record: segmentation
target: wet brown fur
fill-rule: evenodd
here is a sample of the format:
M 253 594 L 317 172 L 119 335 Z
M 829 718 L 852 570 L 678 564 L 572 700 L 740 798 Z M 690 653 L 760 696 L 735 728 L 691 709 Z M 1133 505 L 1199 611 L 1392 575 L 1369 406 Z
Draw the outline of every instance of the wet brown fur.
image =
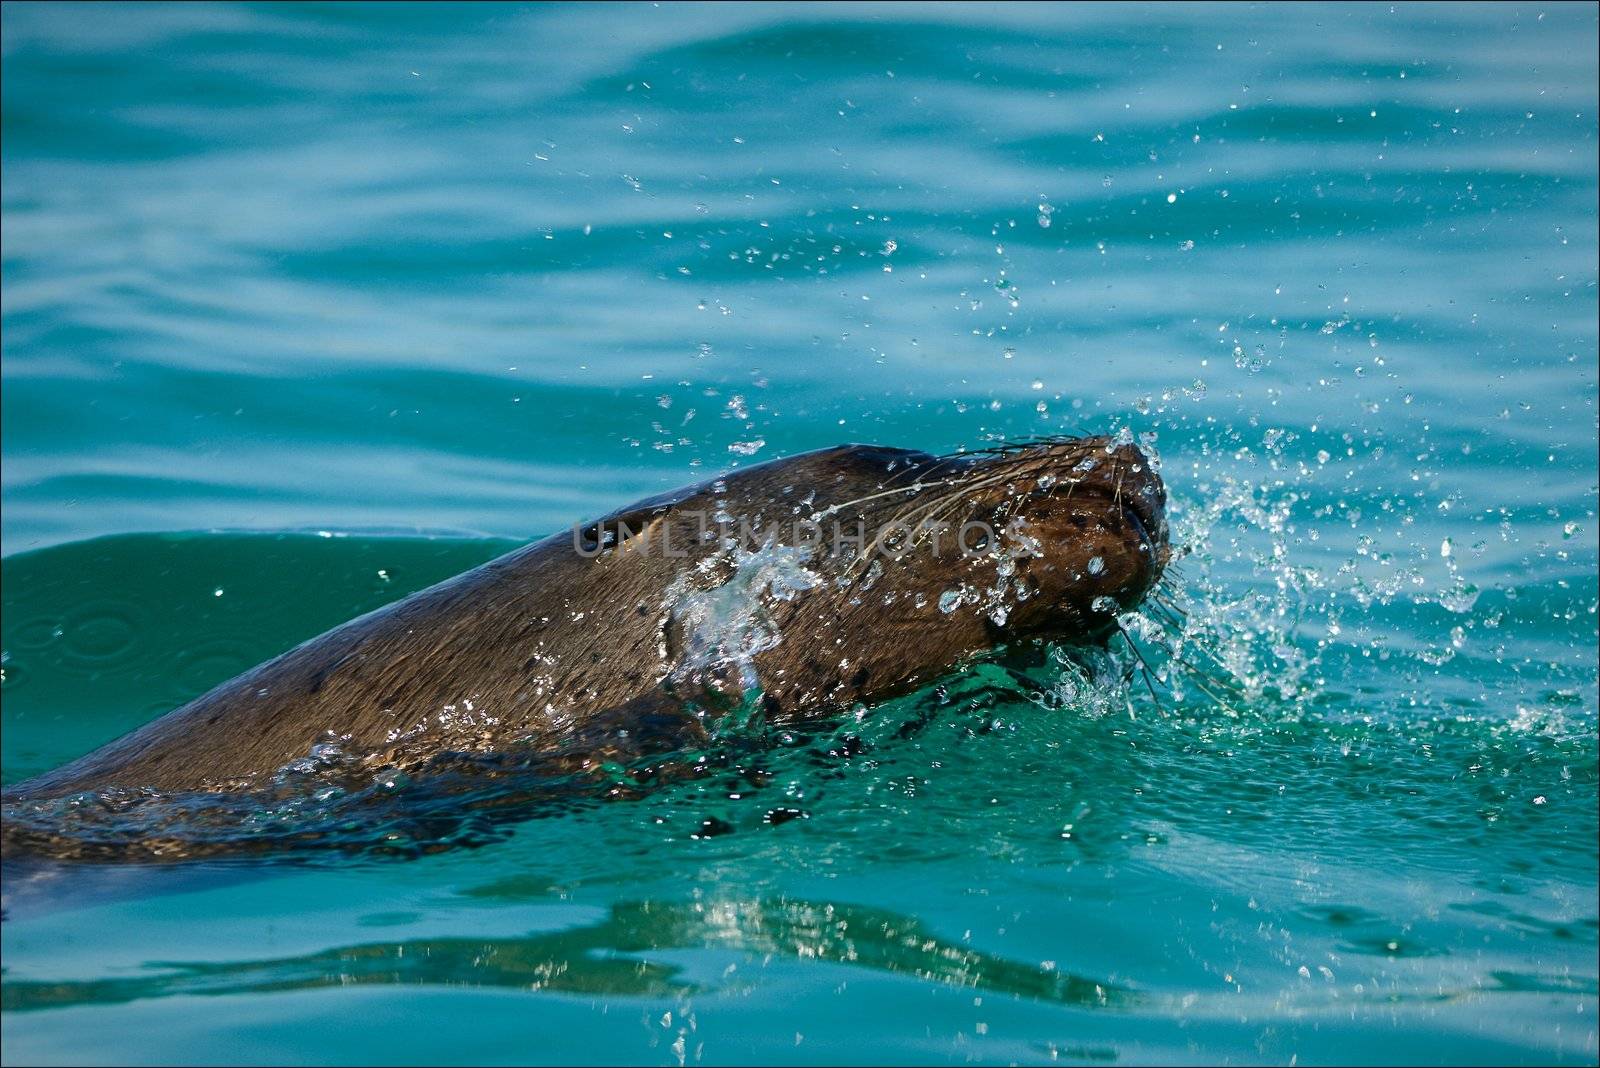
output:
M 420 767 L 442 752 L 484 753 L 515 745 L 565 754 L 576 764 L 637 755 L 695 729 L 696 715 L 673 715 L 739 699 L 744 676 L 735 668 L 684 669 L 688 636 L 671 609 L 669 590 L 712 588 L 732 572 L 717 542 L 697 543 L 701 514 L 724 513 L 747 521 L 755 539 L 811 518 L 824 530 L 823 548 L 807 564 L 821 584 L 767 609 L 781 640 L 752 660 L 770 720 L 796 721 L 903 693 L 994 646 L 1032 637 L 1093 642 L 1115 627 L 1102 596 L 1125 608 L 1137 603 L 1159 576 L 1167 556 L 1162 483 L 1136 448 L 1083 437 L 942 457 L 906 450 L 850 445 L 765 463 L 622 509 L 576 535 L 566 530 L 319 636 L 76 761 L 6 791 L 7 802 L 117 786 L 171 792 L 247 790 L 326 740 L 375 767 Z M 997 582 L 993 555 L 962 556 L 948 534 L 939 546 L 913 531 L 904 559 L 895 562 L 872 551 L 830 554 L 831 524 L 868 530 L 938 518 L 1004 523 L 1019 516 L 1043 551 L 1014 565 L 1029 594 L 1001 624 L 973 604 L 942 612 L 940 594 L 964 584 L 979 590 Z M 592 558 L 576 551 L 597 539 L 613 541 Z M 1087 562 L 1098 555 L 1104 570 L 1092 575 Z

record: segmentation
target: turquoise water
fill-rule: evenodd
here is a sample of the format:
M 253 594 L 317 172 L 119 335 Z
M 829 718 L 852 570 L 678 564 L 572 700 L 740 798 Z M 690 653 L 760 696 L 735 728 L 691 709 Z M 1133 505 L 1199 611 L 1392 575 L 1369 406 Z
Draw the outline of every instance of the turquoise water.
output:
M 1186 621 L 1129 620 L 1166 685 L 1084 678 L 1053 660 L 1017 676 L 992 666 L 774 747 L 763 788 L 727 776 L 527 822 L 493 845 L 420 858 L 8 872 L 0 1019 L 7 1062 L 233 1061 L 1595 1063 L 1597 1049 L 1597 18 L 1593 5 L 1468 7 L 66 7 L 3 7 L 3 772 L 9 784 L 77 755 L 320 630 L 571 522 L 729 467 L 852 439 L 940 451 L 1064 431 L 1151 434 L 1173 499 Z

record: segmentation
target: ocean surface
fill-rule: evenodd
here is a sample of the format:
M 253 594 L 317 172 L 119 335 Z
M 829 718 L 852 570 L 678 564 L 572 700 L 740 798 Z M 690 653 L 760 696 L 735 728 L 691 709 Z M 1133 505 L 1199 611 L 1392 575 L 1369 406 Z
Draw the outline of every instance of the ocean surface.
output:
M 1050 434 L 1129 431 L 1159 454 L 1184 558 L 1171 612 L 1127 619 L 1156 676 L 1146 686 L 1124 647 L 1093 677 L 1055 659 L 1020 677 L 978 664 L 933 689 L 772 744 L 765 787 L 717 777 L 522 823 L 491 845 L 413 856 L 7 872 L 0 1021 L 6 1062 L 1180 1063 L 1589 1063 L 1597 1061 L 1597 13 L 1595 5 L 1079 6 L 8 6 L 3 7 L 3 420 L 3 773 L 10 784 L 78 755 L 323 629 L 582 518 L 738 466 L 849 440 L 946 451 Z

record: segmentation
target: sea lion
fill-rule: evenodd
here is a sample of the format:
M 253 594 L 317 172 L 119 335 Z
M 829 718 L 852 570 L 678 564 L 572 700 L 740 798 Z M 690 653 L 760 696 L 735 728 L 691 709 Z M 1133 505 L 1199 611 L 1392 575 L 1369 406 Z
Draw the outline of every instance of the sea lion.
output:
M 169 795 L 235 793 L 268 788 L 307 763 L 370 781 L 373 771 L 422 775 L 456 761 L 516 751 L 572 772 L 636 759 L 699 739 L 727 710 L 752 701 L 771 724 L 794 723 L 908 692 L 986 650 L 1038 638 L 1085 644 L 1102 640 L 1158 579 L 1168 558 L 1164 487 L 1148 459 L 1126 440 L 1084 436 L 940 456 L 904 449 L 851 444 L 751 466 L 632 506 L 531 544 L 315 638 L 77 760 L 5 791 L 8 817 L 43 799 L 120 790 Z M 33 837 L 7 830 L 7 853 Z

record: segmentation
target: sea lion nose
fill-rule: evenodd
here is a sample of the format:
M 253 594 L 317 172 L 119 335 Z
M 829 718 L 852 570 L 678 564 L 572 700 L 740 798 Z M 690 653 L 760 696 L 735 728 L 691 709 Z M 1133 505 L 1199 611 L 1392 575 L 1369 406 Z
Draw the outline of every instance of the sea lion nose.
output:
M 1130 441 L 1108 436 L 1097 436 L 1080 439 L 1073 443 L 1072 455 L 1078 458 L 1073 470 L 1091 482 L 1120 487 L 1124 491 L 1147 491 L 1159 507 L 1165 505 L 1165 489 L 1158 472 L 1158 463 L 1137 445 Z
M 1157 465 L 1143 450 L 1132 444 L 1121 444 L 1116 450 L 1115 457 L 1122 471 L 1125 488 L 1130 488 L 1135 492 L 1149 498 L 1157 508 L 1165 508 L 1166 496 L 1164 484 L 1158 472 Z
M 1085 440 L 1091 462 L 1080 461 L 1084 479 L 1121 503 L 1133 513 L 1155 544 L 1151 547 L 1159 554 L 1164 552 L 1168 528 L 1165 519 L 1166 491 L 1155 460 L 1137 445 L 1126 439 L 1103 436 Z

